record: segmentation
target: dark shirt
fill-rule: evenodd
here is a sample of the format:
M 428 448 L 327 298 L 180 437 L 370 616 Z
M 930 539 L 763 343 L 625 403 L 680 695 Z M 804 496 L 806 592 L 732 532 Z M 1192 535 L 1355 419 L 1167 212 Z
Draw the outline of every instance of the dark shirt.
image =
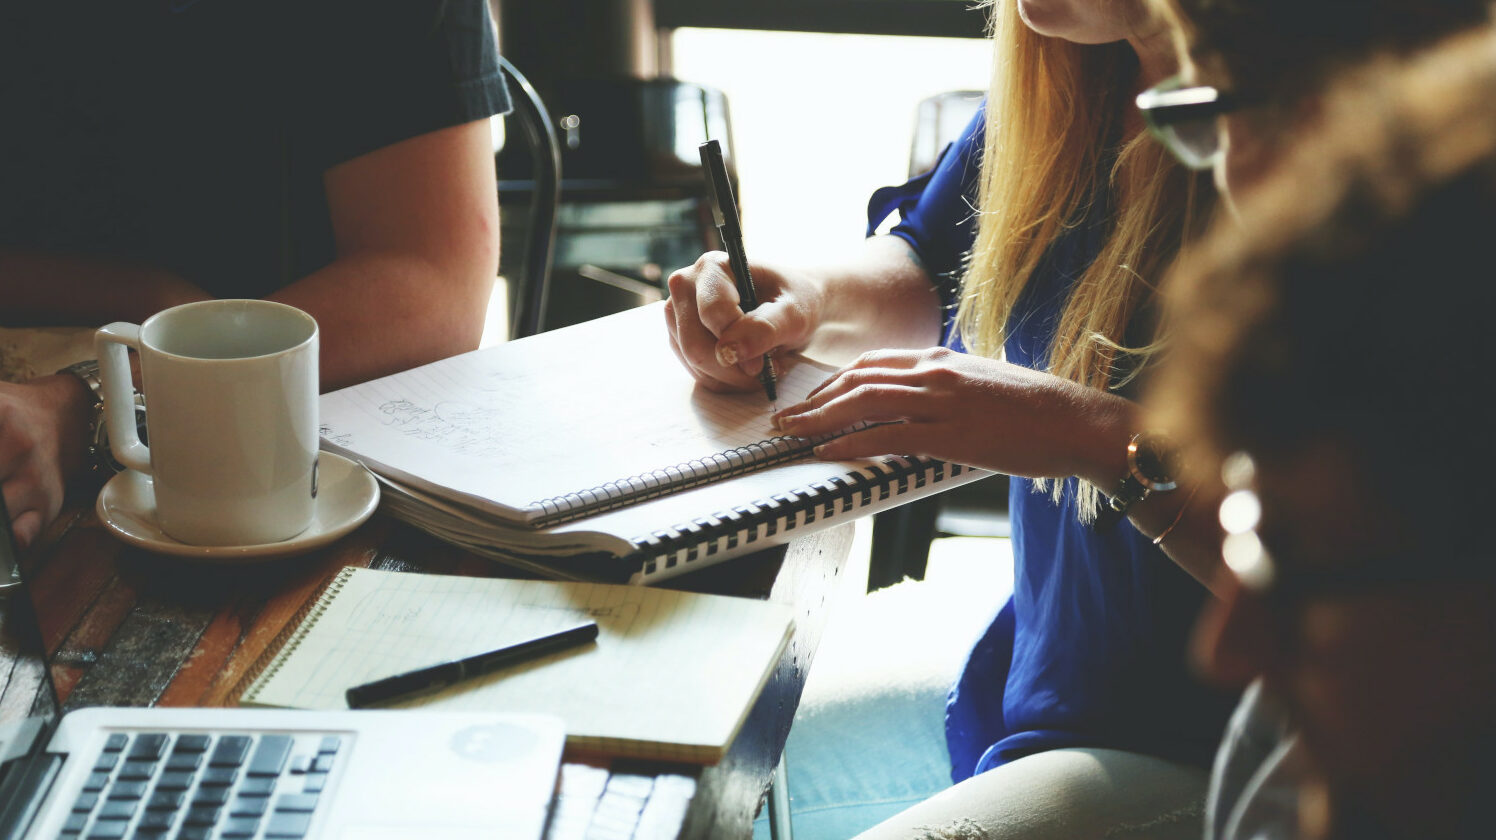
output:
M 485 0 L 100 0 L 72 3 L 7 2 L 0 22 L 0 248 L 123 259 L 172 271 L 217 297 L 261 297 L 328 264 L 336 253 L 322 175 L 331 167 L 401 140 L 508 111 Z
M 1186 639 L 1207 592 L 1127 521 L 1082 525 L 1077 512 L 1077 481 L 1068 479 L 1059 504 L 1026 479 L 1013 477 L 1010 484 L 1014 594 L 974 646 L 947 703 L 947 735 L 955 781 L 1034 752 L 1062 747 L 1096 747 L 1128 750 L 1206 765 L 1218 741 L 1233 698 L 1204 687 L 1191 674 L 1186 661 Z M 983 147 L 984 112 L 980 112 L 958 141 L 946 150 L 933 172 L 902 187 L 878 192 L 869 208 L 874 227 L 894 208 L 902 219 L 890 232 L 908 241 L 931 272 L 944 301 L 954 305 L 963 258 L 974 242 L 977 175 Z M 1061 310 L 1072 287 L 1098 255 L 1108 229 L 1109 205 L 1100 189 L 1090 216 L 1065 232 L 1049 249 L 1010 317 L 1004 353 L 1011 363 L 1044 370 Z M 946 343 L 959 345 L 947 317 Z

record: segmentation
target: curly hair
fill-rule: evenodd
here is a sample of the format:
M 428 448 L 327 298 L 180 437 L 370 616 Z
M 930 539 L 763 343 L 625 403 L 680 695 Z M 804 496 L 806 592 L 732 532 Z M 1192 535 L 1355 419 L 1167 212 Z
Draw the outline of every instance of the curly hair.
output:
M 1419 59 L 1385 60 L 1343 79 L 1325 98 L 1326 120 L 1243 205 L 1240 223 L 1220 222 L 1206 239 L 1183 256 L 1168 282 L 1175 342 L 1148 398 L 1156 419 L 1194 443 L 1196 464 L 1215 465 L 1223 454 L 1243 449 L 1260 458 L 1291 458 L 1313 445 L 1332 441 L 1348 449 L 1366 482 L 1431 537 L 1477 541 L 1496 494 L 1490 472 L 1496 463 L 1496 401 L 1486 392 L 1496 361 L 1489 323 L 1496 312 L 1496 276 L 1491 247 L 1496 200 L 1496 32 L 1483 30 L 1458 37 Z
M 1280 0 L 1151 0 L 1176 21 L 1188 55 L 1199 70 L 1202 82 L 1231 88 L 1243 96 L 1270 102 L 1287 102 L 1317 88 L 1336 73 L 1384 51 L 1405 54 L 1453 33 L 1490 21 L 1491 0 Z

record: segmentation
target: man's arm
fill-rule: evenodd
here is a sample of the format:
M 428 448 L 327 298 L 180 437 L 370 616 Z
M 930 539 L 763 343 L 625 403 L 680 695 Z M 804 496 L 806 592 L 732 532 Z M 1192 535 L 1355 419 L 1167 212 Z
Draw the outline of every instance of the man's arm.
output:
M 316 318 L 322 330 L 322 380 L 324 388 L 334 388 L 476 348 L 498 264 L 498 211 L 491 135 L 484 119 L 411 138 L 334 166 L 324 176 L 338 257 L 326 267 L 295 282 L 269 297 L 306 309 Z M 3 324 L 99 325 L 119 319 L 138 323 L 163 308 L 210 297 L 202 289 L 170 272 L 144 265 L 81 256 L 0 252 L 0 299 L 5 300 Z
M 119 319 L 136 323 L 165 308 L 210 297 L 202 289 L 170 272 L 147 265 L 112 259 L 72 255 L 0 250 L 0 321 L 5 326 L 99 326 Z
M 321 328 L 322 388 L 333 389 L 476 348 L 498 266 L 499 244 L 498 208 L 491 134 L 485 119 L 417 136 L 339 164 L 323 175 L 338 253 L 334 262 L 269 297 L 308 310 Z
M 334 262 L 271 296 L 309 311 L 318 321 L 322 332 L 322 386 L 328 390 L 477 347 L 498 261 L 498 207 L 488 121 L 480 120 L 408 139 L 335 166 L 324 175 L 338 253 Z M 44 377 L 22 386 L 0 385 L 0 482 L 22 545 L 29 544 L 59 509 L 64 483 L 82 469 L 81 456 L 86 445 L 87 401 L 80 384 L 69 375 Z M 138 322 L 163 307 L 208 297 L 201 290 L 170 274 L 93 259 L 0 253 L 0 296 L 29 322 L 101 324 L 120 319 Z

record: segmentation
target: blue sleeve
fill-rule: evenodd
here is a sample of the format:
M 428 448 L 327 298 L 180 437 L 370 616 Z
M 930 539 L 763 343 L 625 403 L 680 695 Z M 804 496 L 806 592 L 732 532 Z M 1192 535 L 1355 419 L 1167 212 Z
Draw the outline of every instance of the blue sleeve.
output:
M 985 103 L 961 134 L 960 138 L 943 151 L 934 169 L 898 186 L 879 189 L 871 196 L 868 209 L 868 236 L 896 210 L 901 220 L 889 232 L 905 240 L 920 258 L 936 284 L 947 313 L 954 313 L 963 261 L 975 240 L 978 179 L 984 143 Z M 951 326 L 947 317 L 946 333 Z

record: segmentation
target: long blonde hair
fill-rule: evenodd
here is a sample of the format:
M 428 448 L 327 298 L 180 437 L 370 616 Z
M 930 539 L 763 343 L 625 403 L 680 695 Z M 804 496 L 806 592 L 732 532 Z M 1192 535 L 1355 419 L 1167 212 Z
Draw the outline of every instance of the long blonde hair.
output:
M 1067 230 L 1085 222 L 1105 176 L 1112 196 L 1104 241 L 1097 256 L 1068 293 L 1048 355 L 1048 371 L 1095 388 L 1119 388 L 1135 376 L 1156 348 L 1150 328 L 1138 340 L 1136 318 L 1178 250 L 1195 210 L 1198 178 L 1173 161 L 1166 149 L 1142 132 L 1123 142 L 1123 116 L 1130 107 L 1139 64 L 1130 44 L 1081 45 L 1035 33 L 1019 17 L 1016 0 L 1007 0 L 993 8 L 994 70 L 988 101 L 984 156 L 980 180 L 978 231 L 964 274 L 956 326 L 964 345 L 972 352 L 996 358 L 1002 350 L 1010 315 L 1048 249 Z M 1100 500 L 1095 488 L 1082 483 L 1081 518 L 1093 519 Z M 1053 493 L 1058 500 L 1062 483 L 1054 482 Z

